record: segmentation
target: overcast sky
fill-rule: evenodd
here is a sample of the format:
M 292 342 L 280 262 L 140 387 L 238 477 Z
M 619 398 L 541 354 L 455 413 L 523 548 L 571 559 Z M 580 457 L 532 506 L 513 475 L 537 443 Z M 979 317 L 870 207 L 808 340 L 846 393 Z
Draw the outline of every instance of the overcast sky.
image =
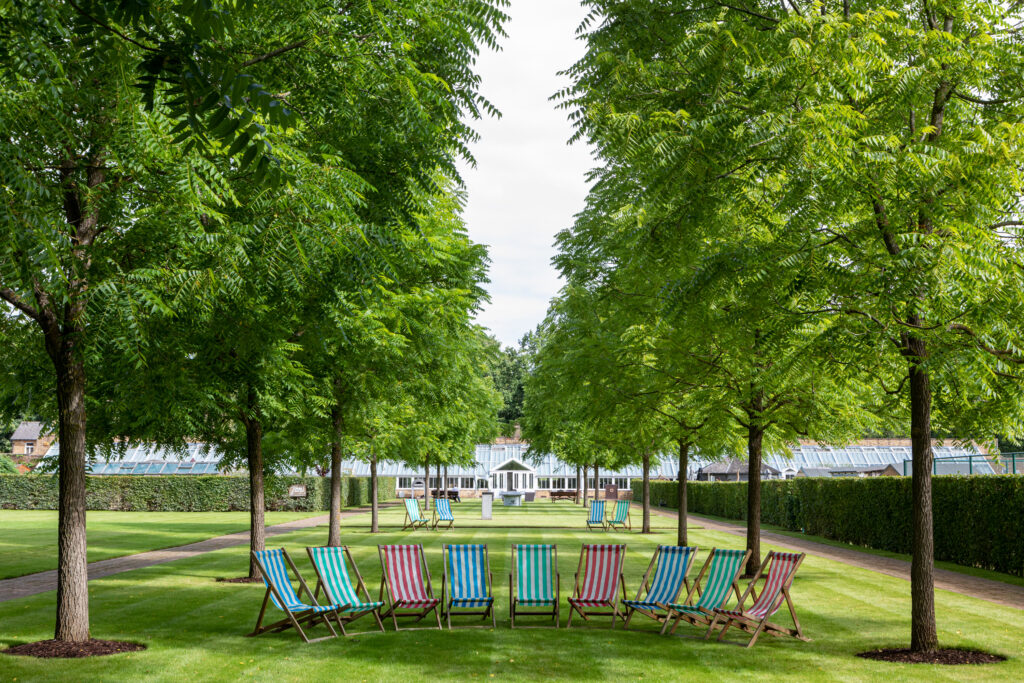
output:
M 475 122 L 482 139 L 471 148 L 478 167 L 461 169 L 469 192 L 465 217 L 471 239 L 488 246 L 491 260 L 489 292 L 492 300 L 477 318 L 505 345 L 513 345 L 543 319 L 550 299 L 562 286 L 552 263 L 554 234 L 572 224 L 573 215 L 581 209 L 586 193 L 585 173 L 593 165 L 585 144 L 566 145 L 573 131 L 566 112 L 547 99 L 569 81 L 556 75 L 581 57 L 584 45 L 574 34 L 585 13 L 575 0 L 513 0 L 501 52 L 484 52 L 478 61 L 482 92 L 502 113 L 502 117 Z

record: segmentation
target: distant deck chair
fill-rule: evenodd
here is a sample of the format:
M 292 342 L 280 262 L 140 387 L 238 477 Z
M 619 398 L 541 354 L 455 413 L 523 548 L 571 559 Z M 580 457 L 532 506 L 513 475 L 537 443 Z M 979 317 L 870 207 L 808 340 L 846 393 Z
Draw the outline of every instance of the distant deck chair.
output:
M 592 527 L 598 526 L 603 529 L 606 529 L 605 510 L 605 500 L 592 500 L 589 511 L 589 516 L 586 523 L 588 530 L 594 529 Z
M 398 625 L 397 617 L 413 617 L 417 622 L 433 611 L 437 620 L 437 629 L 442 628 L 438 606 L 441 601 L 433 597 L 429 568 L 426 563 L 422 545 L 378 545 L 383 572 L 379 600 L 387 596 L 387 611 L 380 615 L 385 618 L 391 616 L 396 630 L 401 630 Z M 397 610 L 405 610 L 401 614 Z
M 674 634 L 681 621 L 698 626 L 708 626 L 714 617 L 714 610 L 725 606 L 731 590 L 735 595 L 738 602 L 741 596 L 738 579 L 750 554 L 750 550 L 734 550 L 713 548 L 697 577 L 692 584 L 684 600 L 669 604 L 669 614 L 663 625 L 662 631 L 663 635 L 672 623 L 670 634 Z M 699 597 L 696 603 L 692 602 L 695 592 Z M 706 580 L 702 590 L 701 586 L 702 578 Z
M 413 498 L 404 500 L 406 511 L 406 515 L 405 522 L 402 528 L 403 531 L 410 528 L 418 528 L 426 525 L 429 521 L 421 513 L 418 501 Z
M 491 628 L 496 628 L 496 616 L 494 612 L 493 576 L 490 570 L 488 550 L 486 544 L 443 544 L 444 573 L 442 579 L 442 602 L 444 606 L 445 619 L 449 629 L 453 628 L 451 622 L 452 615 L 480 615 L 483 620 L 490 614 L 492 621 Z M 469 625 L 461 628 L 486 628 L 486 626 L 475 626 Z
M 633 616 L 638 613 L 661 623 L 666 622 L 670 610 L 669 605 L 676 602 L 684 586 L 689 590 L 689 582 L 687 576 L 698 547 L 659 545 L 645 573 L 640 587 L 634 600 L 623 600 L 626 610 L 626 618 L 624 628 L 628 627 Z M 646 596 L 640 597 L 646 589 Z
M 358 568 L 352 559 L 348 546 L 339 547 L 306 547 L 307 551 L 317 576 L 317 583 L 314 592 L 315 598 L 322 588 L 326 597 L 331 603 L 342 605 L 337 614 L 342 633 L 347 636 L 344 625 L 367 614 L 372 614 L 380 630 L 385 631 L 379 613 L 384 602 L 371 600 Z M 354 588 L 347 565 L 351 565 L 357 580 Z M 366 598 L 360 597 L 360 591 Z
M 630 509 L 630 500 L 617 500 L 612 517 L 607 520 L 607 528 L 613 528 L 622 527 L 620 528 L 631 530 Z
M 282 631 L 288 628 L 295 628 L 305 643 L 317 642 L 337 637 L 337 633 L 332 627 L 328 617 L 342 607 L 336 604 L 319 605 L 305 583 L 291 559 L 283 548 L 251 552 L 252 556 L 260 570 L 265 584 L 267 588 L 255 627 L 248 637 L 256 636 L 268 632 Z M 322 620 L 332 635 L 314 639 L 309 639 L 301 625 L 309 626 Z M 276 606 L 287 614 L 286 618 L 269 625 L 262 625 L 269 600 Z M 297 595 L 291 583 L 287 566 L 295 574 L 300 586 L 300 593 Z M 308 596 L 313 605 L 303 603 L 299 596 L 304 591 Z
M 511 571 L 509 575 L 510 605 L 510 618 L 511 628 L 516 628 L 516 616 L 552 616 L 555 629 L 560 627 L 560 575 L 557 570 L 557 546 L 552 544 L 514 544 L 511 549 Z M 549 628 L 548 626 L 532 625 L 519 628 Z
M 617 606 L 617 587 L 621 582 L 622 598 L 626 599 L 626 590 L 622 568 L 626 549 L 625 545 L 609 545 L 585 544 L 582 548 L 578 567 L 575 577 L 574 595 L 568 599 L 570 612 L 567 628 L 571 627 L 573 615 L 577 611 L 586 621 L 591 616 L 612 616 L 612 628 L 615 628 L 616 619 L 623 618 Z M 591 609 L 600 607 L 610 608 L 611 612 L 595 612 Z M 580 579 L 581 570 L 583 572 L 582 585 Z
M 444 528 L 452 528 L 454 524 L 454 517 L 451 508 L 451 504 L 450 499 L 435 499 L 434 503 L 435 507 L 432 518 L 432 527 L 436 530 L 439 524 L 448 523 Z
M 789 590 L 796 572 L 805 557 L 804 553 L 784 553 L 770 551 L 734 610 L 717 609 L 704 639 L 707 639 L 721 620 L 723 627 L 717 638 L 720 642 L 730 626 L 734 625 L 752 635 L 745 647 L 752 647 L 763 630 L 774 636 L 788 635 L 804 641 L 810 640 L 803 635 L 791 598 Z M 767 621 L 785 602 L 788 606 L 795 628 L 787 628 Z M 768 570 L 765 584 L 759 596 L 756 594 L 755 585 L 764 573 L 767 566 Z M 754 603 L 748 610 L 743 610 L 743 603 L 749 595 L 756 599 Z

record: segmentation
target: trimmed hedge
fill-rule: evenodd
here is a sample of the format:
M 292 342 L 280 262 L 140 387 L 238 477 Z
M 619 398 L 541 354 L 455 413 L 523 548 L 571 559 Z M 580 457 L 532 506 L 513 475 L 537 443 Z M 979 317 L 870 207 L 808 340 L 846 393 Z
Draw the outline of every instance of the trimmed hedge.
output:
M 244 476 L 199 475 L 195 476 L 115 476 L 90 476 L 86 478 L 87 509 L 96 510 L 147 511 L 228 511 L 249 509 L 249 479 Z M 323 511 L 329 509 L 330 493 L 330 478 L 307 476 L 273 476 L 266 479 L 266 510 Z M 58 485 L 56 475 L 0 475 L 0 509 L 57 509 Z M 342 482 L 342 504 L 349 506 L 369 505 L 369 479 L 345 478 Z M 395 479 L 382 477 L 378 481 L 379 501 L 385 501 L 395 497 Z M 293 484 L 306 484 L 308 495 L 304 498 L 288 498 L 288 487 Z
M 912 530 L 911 481 L 909 477 L 873 477 L 869 478 L 802 478 L 762 482 L 762 521 L 767 524 L 871 548 L 907 554 L 911 551 Z M 1024 476 L 942 476 L 933 478 L 935 559 L 1024 576 Z M 741 520 L 746 518 L 747 482 L 688 482 L 688 511 Z M 676 482 L 651 481 L 651 503 L 677 509 Z M 634 480 L 634 489 L 642 484 Z

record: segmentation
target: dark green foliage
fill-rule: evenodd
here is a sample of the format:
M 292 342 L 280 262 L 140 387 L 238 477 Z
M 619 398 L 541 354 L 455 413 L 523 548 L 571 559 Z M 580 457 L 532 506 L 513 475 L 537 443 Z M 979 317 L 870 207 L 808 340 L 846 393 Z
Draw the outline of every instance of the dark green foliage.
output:
M 911 549 L 911 479 L 907 477 L 840 479 L 802 478 L 784 481 L 771 481 L 762 483 L 762 521 L 782 528 L 876 549 L 907 554 Z M 935 559 L 1024 576 L 1024 529 L 1020 522 L 1024 515 L 1024 476 L 944 477 L 935 477 L 933 484 L 933 506 L 935 517 Z M 746 482 L 688 482 L 688 512 L 743 520 L 746 512 Z M 651 482 L 651 504 L 677 508 L 676 482 Z M 640 486 L 640 480 L 633 480 L 634 490 Z
M 249 510 L 249 486 L 247 476 L 92 476 L 87 478 L 87 508 L 93 510 L 150 511 L 220 511 Z M 267 510 L 297 510 L 320 511 L 329 509 L 330 479 L 319 477 L 284 476 L 267 478 L 266 483 Z M 56 509 L 58 499 L 57 478 L 49 475 L 0 475 L 0 509 Z M 369 505 L 369 479 L 347 478 L 342 481 L 342 498 L 346 506 Z M 384 501 L 394 497 L 395 478 L 380 477 L 379 482 L 379 500 Z M 306 484 L 308 496 L 304 498 L 288 498 L 288 486 L 297 483 Z
M 6 455 L 0 454 L 0 474 L 17 474 L 19 473 L 17 468 L 13 461 Z

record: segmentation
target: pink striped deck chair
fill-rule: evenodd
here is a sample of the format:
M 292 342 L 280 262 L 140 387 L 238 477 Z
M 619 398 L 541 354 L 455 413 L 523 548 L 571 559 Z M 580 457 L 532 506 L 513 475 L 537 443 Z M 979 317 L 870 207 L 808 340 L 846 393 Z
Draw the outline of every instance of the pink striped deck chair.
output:
M 589 620 L 589 616 L 612 616 L 612 628 L 615 628 L 616 619 L 624 617 L 617 608 L 617 587 L 621 583 L 622 599 L 626 599 L 626 591 L 622 569 L 626 549 L 625 545 L 584 544 L 581 550 L 580 560 L 575 577 L 574 595 L 568 599 L 570 612 L 567 628 L 571 627 L 574 612 L 578 612 L 584 620 Z M 611 612 L 595 612 L 591 609 L 601 607 L 611 608 Z M 583 572 L 582 585 L 580 579 L 581 570 Z
M 380 601 L 387 594 L 387 610 L 381 615 L 384 619 L 391 615 L 396 631 L 401 630 L 398 625 L 397 617 L 413 617 L 417 622 L 433 610 L 437 619 L 437 628 L 442 629 L 438 606 L 440 601 L 433 596 L 429 569 L 426 562 L 422 545 L 378 545 L 383 572 L 380 593 Z
M 727 630 L 734 625 L 752 636 L 745 646 L 752 647 L 763 630 L 774 636 L 789 635 L 804 641 L 810 640 L 803 635 L 789 592 L 795 574 L 806 555 L 802 553 L 784 553 L 770 550 L 735 609 L 715 608 L 714 616 L 705 635 L 706 640 L 720 623 L 722 629 L 717 639 L 721 641 Z M 786 602 L 795 628 L 787 628 L 768 621 L 770 617 Z M 758 596 L 755 586 L 765 573 L 767 566 L 768 570 L 763 590 Z M 749 595 L 756 601 L 749 609 L 743 610 L 743 604 Z

